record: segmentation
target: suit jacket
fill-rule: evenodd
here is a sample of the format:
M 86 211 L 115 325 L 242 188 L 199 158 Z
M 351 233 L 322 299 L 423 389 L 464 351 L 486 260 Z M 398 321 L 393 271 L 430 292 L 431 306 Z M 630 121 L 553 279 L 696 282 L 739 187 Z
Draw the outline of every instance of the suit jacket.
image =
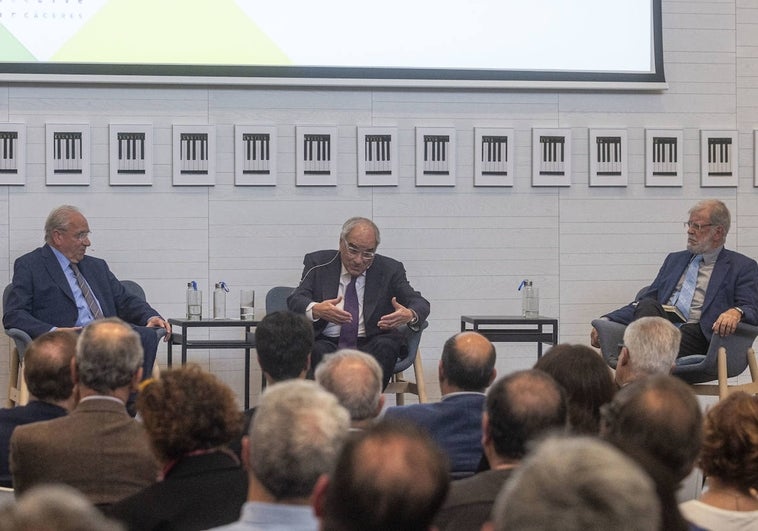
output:
M 238 461 L 231 453 L 214 452 L 184 458 L 174 465 L 162 481 L 156 483 L 110 507 L 107 514 L 127 524 L 129 530 L 140 531 L 162 530 L 198 531 L 236 521 L 247 496 L 248 484 L 247 474 Z
M 439 531 L 479 531 L 483 523 L 488 520 L 496 498 L 507 480 L 512 473 L 513 469 L 495 470 L 480 472 L 470 477 L 452 482 L 445 502 L 435 518 L 434 524 Z
M 59 406 L 37 400 L 33 400 L 26 405 L 4 409 L 0 409 L 0 487 L 12 487 L 12 480 L 9 465 L 10 439 L 13 432 L 17 426 L 57 418 L 67 414 L 67 410 Z
M 484 393 L 454 393 L 444 396 L 440 402 L 389 407 L 384 414 L 388 418 L 399 418 L 413 422 L 426 430 L 450 459 L 451 473 L 458 477 L 472 474 L 477 471 L 483 452 L 481 443 L 482 433 L 481 423 L 485 397 Z
M 399 303 L 415 312 L 420 323 L 427 319 L 430 309 L 430 304 L 419 292 L 413 289 L 407 279 L 403 263 L 381 255 L 376 255 L 371 265 L 366 272 L 366 279 L 364 291 L 363 310 L 366 338 L 382 333 L 377 324 L 382 316 L 395 311 L 390 300 L 395 296 Z M 307 254 L 304 259 L 304 268 L 303 279 L 287 300 L 289 310 L 298 313 L 305 313 L 308 304 L 336 298 L 338 291 L 342 264 L 338 252 L 334 250 L 323 250 Z M 322 319 L 314 322 L 314 330 L 318 336 L 329 323 Z
M 78 317 L 78 312 L 72 291 L 61 267 L 51 248 L 47 244 L 20 257 L 15 261 L 12 285 L 4 310 L 3 323 L 5 328 L 16 328 L 26 331 L 33 339 L 55 327 L 74 327 Z M 160 315 L 149 304 L 135 296 L 128 294 L 104 260 L 86 255 L 78 265 L 80 270 L 99 302 L 105 317 L 117 316 L 127 322 L 144 326 L 150 317 Z
M 94 398 L 81 401 L 69 415 L 57 419 L 20 426 L 15 429 L 11 439 L 10 467 L 16 492 L 21 493 L 38 484 L 53 482 L 64 483 L 80 491 L 96 505 L 111 504 L 135 493 L 153 483 L 157 477 L 159 466 L 151 451 L 148 439 L 142 426 L 127 414 L 124 404 L 107 398 Z
M 737 306 L 744 310 L 742 321 L 752 325 L 758 324 L 758 263 L 749 257 L 723 248 L 717 257 L 705 295 L 700 322 L 700 326 L 706 338 L 710 341 L 713 332 L 712 327 L 719 315 L 730 308 Z M 662 304 L 666 304 L 676 288 L 678 282 L 693 256 L 688 250 L 668 254 L 651 286 L 639 298 L 653 298 Z M 632 303 L 606 315 L 610 320 L 628 325 L 633 319 L 635 305 Z

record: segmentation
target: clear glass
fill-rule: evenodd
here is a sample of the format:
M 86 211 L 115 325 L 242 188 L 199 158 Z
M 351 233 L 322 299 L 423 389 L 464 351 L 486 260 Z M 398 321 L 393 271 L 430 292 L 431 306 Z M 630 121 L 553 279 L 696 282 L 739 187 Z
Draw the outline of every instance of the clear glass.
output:
M 240 292 L 240 319 L 246 321 L 255 321 L 255 291 L 251 289 L 242 289 Z

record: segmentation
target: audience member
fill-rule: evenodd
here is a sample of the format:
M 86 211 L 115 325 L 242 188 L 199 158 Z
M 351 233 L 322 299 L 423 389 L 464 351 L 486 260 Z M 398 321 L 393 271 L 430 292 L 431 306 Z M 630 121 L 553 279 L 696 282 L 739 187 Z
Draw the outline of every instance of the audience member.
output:
M 659 528 L 660 509 L 653 482 L 636 463 L 611 446 L 595 438 L 583 436 L 570 438 L 549 438 L 535 449 L 508 481 L 498 497 L 493 510 L 493 522 L 482 528 L 491 531 L 552 531 L 556 529 L 563 531 L 651 531 Z
M 667 256 L 653 282 L 637 300 L 602 317 L 625 325 L 643 316 L 667 317 L 662 305 L 676 305 L 687 319 L 680 329 L 682 334 L 678 356 L 701 355 L 706 354 L 713 333 L 723 336 L 733 334 L 740 320 L 753 325 L 758 324 L 758 263 L 749 257 L 724 248 L 726 237 L 730 228 L 730 212 L 723 202 L 713 199 L 699 201 L 689 210 L 689 219 L 684 224 L 687 230 L 687 250 L 671 253 Z M 597 332 L 593 327 L 591 334 L 592 346 L 599 347 Z
M 118 316 L 131 324 L 140 337 L 144 353 L 144 375 L 151 374 L 159 340 L 153 328 L 166 328 L 166 341 L 171 334 L 171 326 L 158 312 L 140 298 L 128 293 L 113 274 L 104 260 L 84 255 L 90 244 L 90 230 L 87 220 L 75 206 L 64 205 L 52 210 L 45 224 L 45 245 L 18 258 L 15 263 L 11 289 L 4 309 L 3 322 L 5 328 L 17 328 L 26 332 L 33 338 L 56 328 L 70 328 L 78 330 L 95 319 Z
M 497 353 L 491 342 L 479 333 L 470 331 L 456 334 L 446 341 L 439 364 L 438 373 L 442 398 L 440 402 L 391 407 L 385 413 L 386 418 L 401 418 L 409 420 L 425 429 L 449 457 L 453 476 L 459 478 L 473 474 L 478 468 L 482 456 L 481 427 L 482 414 L 485 398 L 484 392 L 496 376 L 495 362 Z
M 533 367 L 551 375 L 564 389 L 567 397 L 569 422 L 572 432 L 578 434 L 597 435 L 599 431 L 600 415 L 600 407 L 611 400 L 616 390 L 610 368 L 594 350 L 584 345 L 559 344 L 551 348 L 537 362 Z
M 676 483 L 681 482 L 691 471 L 700 450 L 702 438 L 702 415 L 697 399 L 688 385 L 675 377 L 659 374 L 636 381 L 618 391 L 613 400 L 601 408 L 601 437 L 618 446 L 629 445 L 643 450 L 671 471 Z
M 758 397 L 741 392 L 737 392 L 720 401 L 707 412 L 704 422 L 704 437 L 702 450 L 699 460 L 700 467 L 707 480 L 707 489 L 698 500 L 687 501 L 680 506 L 685 518 L 694 524 L 704 528 L 722 531 L 733 531 L 758 529 L 758 421 Z
M 118 523 L 107 518 L 80 493 L 74 489 L 65 485 L 42 485 L 31 489 L 18 498 L 14 504 L 9 504 L 0 510 L 0 531 L 123 531 L 123 527 Z
M 448 496 L 435 521 L 435 526 L 441 531 L 479 531 L 488 518 L 495 500 L 504 483 L 516 468 L 527 453 L 529 445 L 550 431 L 564 431 L 567 425 L 567 403 L 564 392 L 551 376 L 539 370 L 528 370 L 514 373 L 498 380 L 488 390 L 482 422 L 482 442 L 490 470 L 480 472 L 471 477 L 452 482 Z
M 257 359 L 268 385 L 294 378 L 304 378 L 309 368 L 314 342 L 312 325 L 301 315 L 285 311 L 278 311 L 267 314 L 256 327 L 255 332 Z
M 351 429 L 364 429 L 372 424 L 383 408 L 384 402 L 384 396 L 382 392 L 382 369 L 373 357 L 360 351 L 348 349 L 342 349 L 333 354 L 328 354 L 315 370 L 315 378 L 317 383 L 336 396 L 341 405 L 347 409 L 351 417 Z
M 247 476 L 236 455 L 226 446 L 232 439 L 239 436 L 242 428 L 242 415 L 238 408 L 234 392 L 216 377 L 196 366 L 190 365 L 162 373 L 160 380 L 148 383 L 138 396 L 136 405 L 155 453 L 163 468 L 160 481 L 117 503 L 110 508 L 109 514 L 127 524 L 129 529 L 136 531 L 156 531 L 170 529 L 189 531 L 201 530 L 235 521 L 245 500 L 247 491 Z
M 449 483 L 448 466 L 444 456 L 424 431 L 410 423 L 400 420 L 385 419 L 352 437 L 340 454 L 333 476 L 320 479 L 314 498 L 314 505 L 321 522 L 321 531 L 420 531 L 430 529 L 435 514 L 445 499 Z
M 83 493 L 96 505 L 108 505 L 137 492 L 155 481 L 158 465 L 150 450 L 148 439 L 142 426 L 127 414 L 125 403 L 131 392 L 136 390 L 142 375 L 143 352 L 138 334 L 119 318 L 107 318 L 90 323 L 80 335 L 72 369 L 72 378 L 78 385 L 80 401 L 69 415 L 55 419 L 17 427 L 11 438 L 10 466 L 15 490 L 21 494 L 37 484 L 55 482 L 68 484 Z
M 676 361 L 681 335 L 679 329 L 666 319 L 659 317 L 642 317 L 632 322 L 625 330 L 623 338 L 624 344 L 620 351 L 615 374 L 615 382 L 619 388 L 624 386 L 638 379 L 654 374 L 669 374 Z
M 287 300 L 289 309 L 312 319 L 316 338 L 311 366 L 316 367 L 324 356 L 341 348 L 357 348 L 374 356 L 383 368 L 383 389 L 391 378 L 396 360 L 407 347 L 406 337 L 401 328 L 405 324 L 417 331 L 429 314 L 430 304 L 408 283 L 403 263 L 376 253 L 380 240 L 379 228 L 368 218 L 355 217 L 349 219 L 343 224 L 339 240 L 339 250 L 322 250 L 305 255 L 302 280 Z
M 310 505 L 316 484 L 321 476 L 331 473 L 349 430 L 349 414 L 337 401 L 335 397 L 313 382 L 302 380 L 291 380 L 268 387 L 264 393 L 248 438 L 243 439 L 243 459 L 248 470 L 249 482 L 248 495 L 238 522 L 217 529 L 229 531 L 258 530 L 256 529 L 303 531 L 318 529 L 318 523 Z
M 23 375 L 30 393 L 30 402 L 26 405 L 0 410 L 0 487 L 13 487 L 8 460 L 10 448 L 10 440 L 12 433 L 17 426 L 60 417 L 67 414 L 75 406 L 74 385 L 71 378 L 71 360 L 75 353 L 77 336 L 69 331 L 60 330 L 41 335 L 30 343 L 25 353 Z

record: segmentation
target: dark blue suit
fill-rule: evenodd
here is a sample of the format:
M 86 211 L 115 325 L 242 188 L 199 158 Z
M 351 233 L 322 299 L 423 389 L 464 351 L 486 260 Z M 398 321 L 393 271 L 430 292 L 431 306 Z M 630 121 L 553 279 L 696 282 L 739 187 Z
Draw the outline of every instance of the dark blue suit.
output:
M 49 331 L 54 327 L 76 327 L 78 312 L 74 296 L 61 266 L 52 250 L 47 244 L 20 257 L 15 261 L 12 285 L 4 310 L 3 323 L 5 328 L 17 328 L 26 332 L 33 338 Z M 143 300 L 126 292 L 123 286 L 113 274 L 104 260 L 86 255 L 79 263 L 79 268 L 97 299 L 105 317 L 118 317 L 131 324 L 140 335 L 145 353 L 145 373 L 150 374 L 158 344 L 158 339 L 155 329 L 144 327 L 148 319 L 160 314 Z
M 17 426 L 58 418 L 67 414 L 66 409 L 55 405 L 40 401 L 34 400 L 23 406 L 5 409 L 0 409 L 0 486 L 12 488 L 12 479 L 9 467 L 10 437 Z
M 385 417 L 404 419 L 414 423 L 427 431 L 439 446 L 450 458 L 451 472 L 456 478 L 476 473 L 483 454 L 482 441 L 482 418 L 485 395 L 481 393 L 462 393 L 447 395 L 439 402 L 390 407 L 385 411 Z
M 720 314 L 732 307 L 740 307 L 744 313 L 742 321 L 752 325 L 758 324 L 758 265 L 755 260 L 734 251 L 722 249 L 716 260 L 705 295 L 699 326 L 709 342 L 713 334 L 712 327 Z M 639 298 L 652 298 L 663 304 L 667 303 L 676 288 L 678 282 L 693 256 L 688 250 L 668 254 L 653 283 Z M 632 303 L 606 315 L 610 320 L 628 325 L 634 318 L 635 305 Z

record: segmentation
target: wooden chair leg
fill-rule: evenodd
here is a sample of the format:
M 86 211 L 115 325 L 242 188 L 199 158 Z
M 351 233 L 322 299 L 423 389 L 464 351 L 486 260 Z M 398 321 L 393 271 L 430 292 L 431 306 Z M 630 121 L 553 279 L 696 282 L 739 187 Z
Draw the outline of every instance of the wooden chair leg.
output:
M 19 385 L 18 379 L 21 368 L 19 362 L 18 353 L 15 347 L 11 346 L 10 348 L 9 367 L 9 379 L 7 403 L 7 407 L 12 407 L 18 403 Z
M 417 392 L 419 399 L 419 403 L 426 403 L 428 400 L 425 383 L 423 370 L 421 357 L 421 353 L 418 351 L 416 357 L 414 361 L 414 371 L 416 382 L 416 386 Z

